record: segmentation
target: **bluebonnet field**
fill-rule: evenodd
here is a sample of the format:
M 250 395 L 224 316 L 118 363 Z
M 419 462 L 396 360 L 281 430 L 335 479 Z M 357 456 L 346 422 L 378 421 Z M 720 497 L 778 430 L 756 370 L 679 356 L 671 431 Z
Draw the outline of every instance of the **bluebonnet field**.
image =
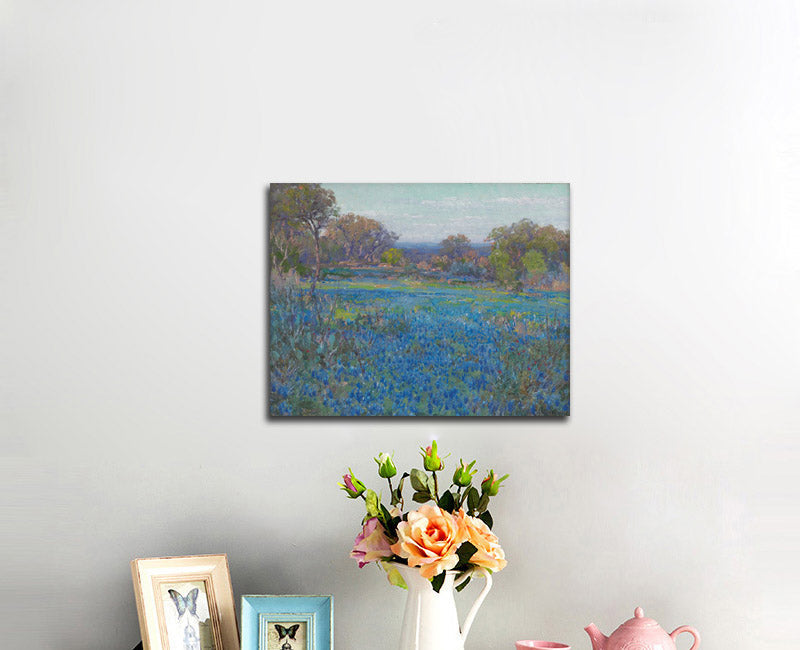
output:
M 569 292 L 514 293 L 489 285 L 381 276 L 376 270 L 341 278 L 332 275 L 320 280 L 313 296 L 305 284 L 272 284 L 270 292 L 270 316 L 269 407 L 271 415 L 300 416 L 558 416 L 569 415 Z

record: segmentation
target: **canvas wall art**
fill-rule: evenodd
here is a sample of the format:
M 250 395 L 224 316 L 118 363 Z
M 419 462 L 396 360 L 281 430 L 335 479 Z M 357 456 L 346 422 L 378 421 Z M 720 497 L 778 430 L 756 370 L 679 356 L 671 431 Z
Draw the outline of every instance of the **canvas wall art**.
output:
M 568 416 L 570 408 L 570 192 L 569 184 L 338 184 L 288 183 L 269 185 L 267 205 L 268 233 L 268 412 L 270 416 Z

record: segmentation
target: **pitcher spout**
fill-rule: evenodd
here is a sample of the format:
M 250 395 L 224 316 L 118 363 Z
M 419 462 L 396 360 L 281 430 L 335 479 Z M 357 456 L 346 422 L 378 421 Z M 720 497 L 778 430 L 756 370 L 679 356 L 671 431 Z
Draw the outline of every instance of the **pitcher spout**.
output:
M 608 638 L 592 623 L 588 627 L 584 628 L 591 640 L 593 650 L 604 650 Z

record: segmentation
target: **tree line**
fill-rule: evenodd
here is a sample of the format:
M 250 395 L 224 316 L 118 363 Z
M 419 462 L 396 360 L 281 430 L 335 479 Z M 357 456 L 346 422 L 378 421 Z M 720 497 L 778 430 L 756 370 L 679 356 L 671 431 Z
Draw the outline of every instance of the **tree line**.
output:
M 398 240 L 399 236 L 376 220 L 352 213 L 340 214 L 333 190 L 322 188 L 319 184 L 271 184 L 268 192 L 269 218 L 269 245 L 272 271 L 282 275 L 293 271 L 303 276 L 310 275 L 312 294 L 320 276 L 322 263 L 351 262 L 378 263 L 382 254 Z
M 502 285 L 518 289 L 527 285 L 568 284 L 569 266 L 569 231 L 562 231 L 550 225 L 541 226 L 525 218 L 513 224 L 492 229 L 486 240 L 491 245 L 487 255 L 480 253 L 463 233 L 448 236 L 441 241 L 437 252 L 424 254 L 407 252 L 393 246 L 400 237 L 375 219 L 352 213 L 340 214 L 333 191 L 316 184 L 270 184 L 268 197 L 270 265 L 273 273 L 285 275 L 293 272 L 311 279 L 312 294 L 319 280 L 323 264 L 351 263 L 364 264 L 384 264 L 416 270 L 434 269 L 455 275 L 496 282 Z

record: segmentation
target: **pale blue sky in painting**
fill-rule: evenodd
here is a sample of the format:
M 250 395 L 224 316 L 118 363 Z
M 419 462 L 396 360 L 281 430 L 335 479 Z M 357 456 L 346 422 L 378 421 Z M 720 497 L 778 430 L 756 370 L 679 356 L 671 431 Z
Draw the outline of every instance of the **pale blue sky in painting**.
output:
M 553 225 L 562 230 L 569 230 L 569 183 L 495 184 L 470 183 L 458 184 L 380 184 L 376 183 L 354 184 L 323 184 L 335 193 L 341 214 L 351 212 L 376 219 L 400 236 L 400 242 L 426 242 L 437 243 L 449 235 L 460 233 L 467 235 L 473 243 L 482 243 L 492 228 L 528 218 L 541 225 Z

